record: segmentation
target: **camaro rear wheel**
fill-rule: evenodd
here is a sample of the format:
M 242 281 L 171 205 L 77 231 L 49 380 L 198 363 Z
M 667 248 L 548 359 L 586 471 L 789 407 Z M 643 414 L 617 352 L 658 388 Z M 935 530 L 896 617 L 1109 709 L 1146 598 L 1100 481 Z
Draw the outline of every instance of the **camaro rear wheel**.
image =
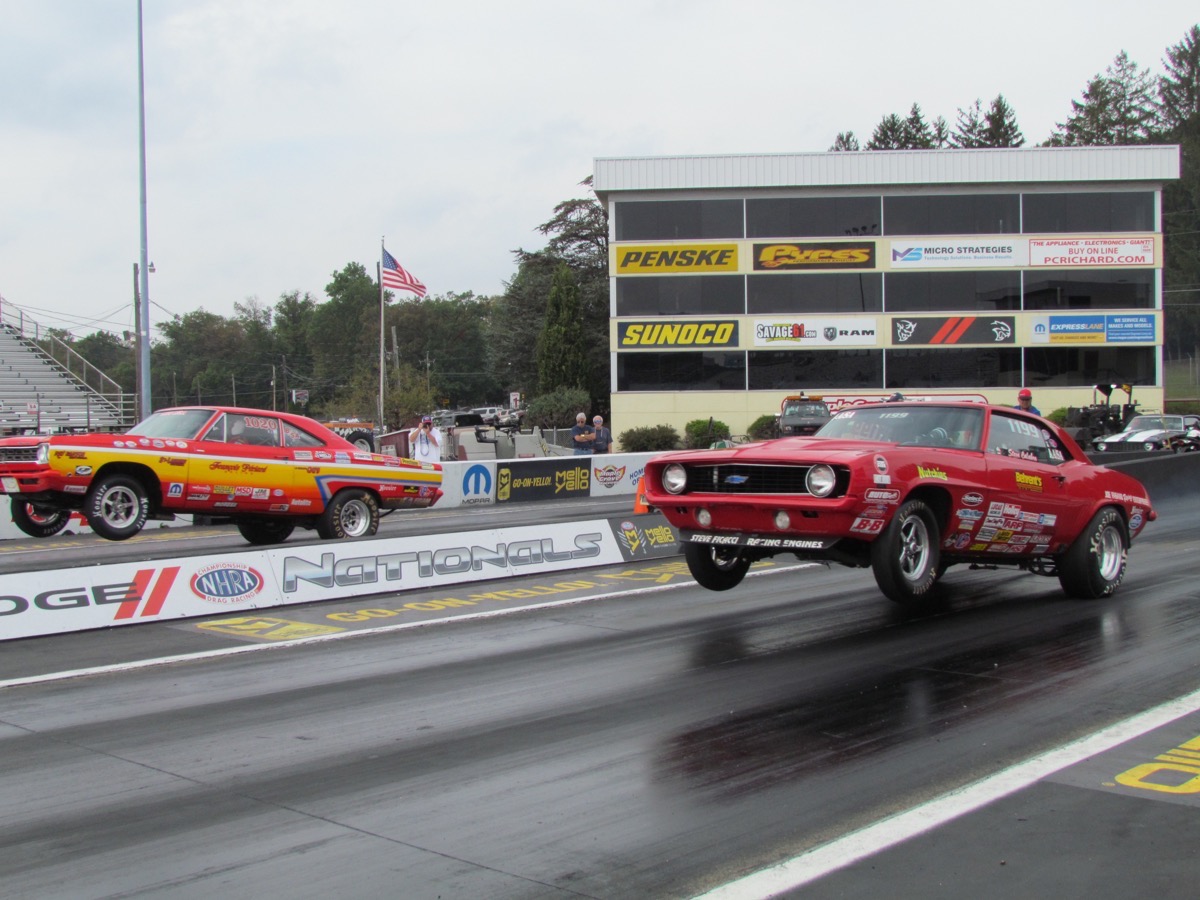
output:
M 14 496 L 11 500 L 11 516 L 18 529 L 28 535 L 39 538 L 52 536 L 63 530 L 69 522 L 70 511 L 41 506 Z
M 149 513 L 149 501 L 145 489 L 137 479 L 122 473 L 103 476 L 94 482 L 86 498 L 84 511 L 90 526 L 95 533 L 109 540 L 119 541 L 133 537 L 143 528 Z
M 685 547 L 685 558 L 689 569 L 697 583 L 709 590 L 718 591 L 728 590 L 738 585 L 743 579 L 751 563 L 736 547 L 717 547 L 703 544 L 687 543 Z
M 258 518 L 256 519 L 242 519 L 237 522 L 237 527 L 242 536 L 252 545 L 263 545 L 283 542 L 290 536 L 295 527 L 295 522 L 285 518 Z
M 330 502 L 318 520 L 316 529 L 321 539 L 332 539 L 355 538 L 371 536 L 377 532 L 379 521 L 379 507 L 376 497 L 363 489 L 347 489 L 338 493 Z
M 368 452 L 374 452 L 374 438 L 371 432 L 363 429 L 359 429 L 351 432 L 345 437 L 349 442 L 353 444 L 361 450 Z
M 1096 599 L 1110 595 L 1116 591 L 1124 577 L 1129 543 L 1128 532 L 1123 518 L 1114 507 L 1106 507 L 1095 514 L 1085 529 L 1068 549 L 1060 561 L 1058 575 L 1063 590 L 1070 596 L 1085 599 Z
M 913 499 L 901 506 L 887 527 L 871 546 L 872 569 L 879 588 L 888 598 L 900 604 L 913 605 L 922 600 L 936 582 L 941 571 L 939 526 L 932 509 L 920 500 Z

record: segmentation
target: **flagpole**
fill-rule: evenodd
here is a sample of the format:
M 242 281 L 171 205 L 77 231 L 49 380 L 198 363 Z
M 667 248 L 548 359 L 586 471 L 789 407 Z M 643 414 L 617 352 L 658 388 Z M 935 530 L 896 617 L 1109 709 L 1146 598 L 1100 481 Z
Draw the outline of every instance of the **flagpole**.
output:
M 384 347 L 385 349 L 384 332 L 385 317 L 384 312 L 384 288 L 382 280 L 381 264 L 383 248 L 383 241 L 381 237 L 381 253 L 380 262 L 377 262 L 377 276 L 380 294 L 379 301 L 380 311 L 379 334 L 379 386 L 378 409 L 378 427 L 381 433 L 385 432 L 384 410 L 385 376 Z

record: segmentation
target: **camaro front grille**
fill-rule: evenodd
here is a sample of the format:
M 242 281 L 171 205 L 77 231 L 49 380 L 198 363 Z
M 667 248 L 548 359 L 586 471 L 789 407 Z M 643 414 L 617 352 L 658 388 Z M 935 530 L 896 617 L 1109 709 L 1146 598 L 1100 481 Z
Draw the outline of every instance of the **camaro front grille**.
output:
M 31 447 L 18 447 L 0 448 L 0 463 L 31 463 L 36 462 L 37 454 L 37 446 Z
M 774 465 L 719 464 L 715 465 L 687 465 L 688 493 L 749 494 L 810 494 L 805 482 L 811 466 L 803 465 Z M 844 493 L 843 474 L 839 472 L 837 494 Z

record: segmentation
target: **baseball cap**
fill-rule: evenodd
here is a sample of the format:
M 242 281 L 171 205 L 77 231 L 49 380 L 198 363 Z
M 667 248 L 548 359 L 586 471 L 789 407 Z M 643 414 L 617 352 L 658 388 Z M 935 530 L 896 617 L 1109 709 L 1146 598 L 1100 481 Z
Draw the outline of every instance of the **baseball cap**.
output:
M 431 423 L 433 419 L 429 416 L 425 416 L 421 419 L 422 423 Z
M 1032 394 L 1029 389 L 1021 389 L 1018 394 L 1018 399 L 1032 399 Z

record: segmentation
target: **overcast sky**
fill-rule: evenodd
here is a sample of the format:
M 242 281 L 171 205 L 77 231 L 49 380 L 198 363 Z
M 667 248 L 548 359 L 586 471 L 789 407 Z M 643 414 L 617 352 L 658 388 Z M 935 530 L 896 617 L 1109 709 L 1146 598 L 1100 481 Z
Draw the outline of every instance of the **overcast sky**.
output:
M 595 157 L 650 155 L 827 151 L 839 131 L 853 130 L 864 144 L 882 116 L 920 104 L 928 121 L 942 115 L 952 127 L 959 108 L 1005 94 L 1029 143 L 1046 140 L 1087 85 L 1121 50 L 1157 76 L 1165 53 L 1200 17 L 1195 1 L 1066 3 L 873 2 L 841 3 L 678 0 L 404 2 L 389 0 L 143 0 L 146 110 L 151 321 L 202 308 L 226 316 L 250 297 L 272 307 L 282 294 L 300 290 L 323 302 L 331 274 L 356 261 L 374 275 L 380 241 L 433 293 L 499 294 L 515 273 L 512 251 L 541 249 L 546 239 L 535 230 L 562 200 L 581 196 Z M 133 264 L 140 258 L 136 0 L 0 0 L 0 296 L 44 325 L 76 332 L 133 330 Z

